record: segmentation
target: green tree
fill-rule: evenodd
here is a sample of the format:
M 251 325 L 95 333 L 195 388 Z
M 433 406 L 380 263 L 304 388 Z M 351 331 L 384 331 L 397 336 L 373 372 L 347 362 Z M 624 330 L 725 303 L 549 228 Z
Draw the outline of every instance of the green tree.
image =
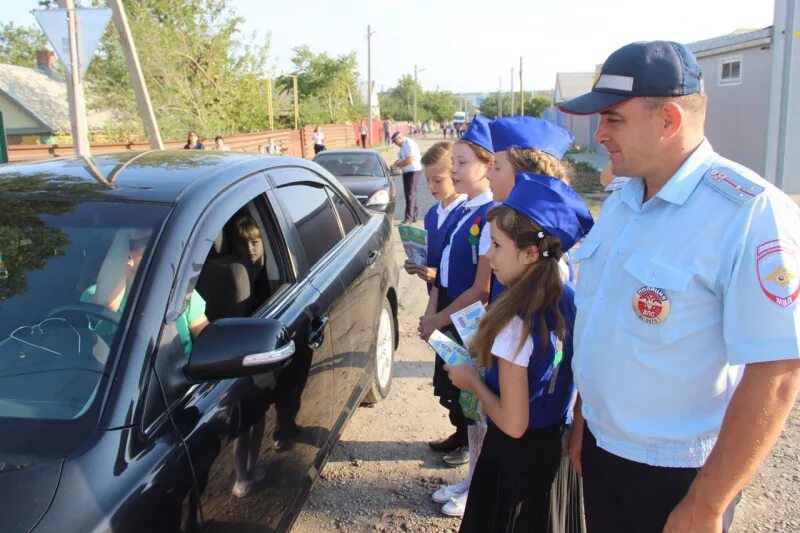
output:
M 418 83 L 415 84 L 413 76 L 408 74 L 402 76 L 397 85 L 389 90 L 380 95 L 381 113 L 395 120 L 413 120 L 414 109 L 413 108 L 415 87 L 416 85 L 418 115 L 418 119 L 423 121 L 429 119 L 431 114 L 430 111 L 423 107 L 424 93 L 422 86 Z
M 549 99 L 534 95 L 528 91 L 525 95 L 525 101 L 524 112 L 525 116 L 541 117 L 545 110 L 553 104 Z M 483 115 L 490 119 L 494 119 L 498 117 L 497 108 L 497 93 L 492 93 L 480 104 L 480 110 Z M 511 113 L 511 94 L 506 92 L 501 95 L 501 103 L 503 116 L 519 113 L 519 93 L 515 94 L 515 109 Z
M 438 91 L 434 92 L 429 92 L 425 93 L 422 99 L 422 106 L 434 121 L 441 122 L 451 120 L 455 112 L 458 108 L 458 103 L 454 95 L 448 91 Z
M 190 128 L 198 130 L 203 137 L 211 137 L 217 133 L 244 132 L 266 129 L 268 125 L 265 75 L 270 39 L 257 40 L 255 34 L 244 40 L 240 34 L 242 19 L 234 14 L 229 0 L 210 2 L 200 0 L 123 0 L 160 129 L 166 138 L 182 138 Z M 121 137 L 143 137 L 127 68 L 115 28 L 110 23 L 87 73 L 89 102 L 92 108 L 113 110 L 116 118 L 113 133 Z
M 295 68 L 292 74 L 297 75 L 298 93 L 300 104 L 300 119 L 304 124 L 315 123 L 332 123 L 357 120 L 364 112 L 357 81 L 358 77 L 356 52 L 332 57 L 326 53 L 315 54 L 307 45 L 294 47 L 292 61 Z M 286 93 L 293 92 L 293 81 L 291 76 L 284 76 L 278 80 L 278 87 Z
M 47 47 L 47 41 L 45 35 L 38 27 L 34 26 L 27 27 L 21 26 L 17 26 L 12 22 L 4 24 L 0 22 L 0 63 L 5 63 L 33 68 L 37 67 L 36 52 Z

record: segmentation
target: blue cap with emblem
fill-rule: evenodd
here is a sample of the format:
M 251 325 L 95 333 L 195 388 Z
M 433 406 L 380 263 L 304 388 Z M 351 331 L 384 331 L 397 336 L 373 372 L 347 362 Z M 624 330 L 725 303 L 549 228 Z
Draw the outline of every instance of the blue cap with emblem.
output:
M 500 117 L 489 124 L 494 152 L 507 150 L 511 147 L 526 149 L 537 149 L 549 154 L 557 159 L 561 160 L 574 139 L 573 135 L 566 130 L 546 120 L 533 117 L 522 116 Z
M 474 115 L 469 128 L 463 135 L 461 140 L 468 141 L 487 150 L 491 153 L 494 153 L 489 125 L 489 120 L 480 115 Z
M 515 185 L 504 203 L 534 221 L 548 234 L 561 240 L 563 250 L 568 251 L 589 232 L 593 225 L 593 218 L 582 198 L 568 185 L 552 177 L 528 173 L 521 173 L 516 176 Z
M 683 44 L 667 41 L 649 41 L 628 44 L 612 53 L 605 61 L 591 91 L 570 101 L 559 104 L 559 109 L 569 114 L 587 115 L 603 111 L 621 104 L 634 97 L 656 97 L 679 96 L 703 92 L 702 72 L 695 56 Z

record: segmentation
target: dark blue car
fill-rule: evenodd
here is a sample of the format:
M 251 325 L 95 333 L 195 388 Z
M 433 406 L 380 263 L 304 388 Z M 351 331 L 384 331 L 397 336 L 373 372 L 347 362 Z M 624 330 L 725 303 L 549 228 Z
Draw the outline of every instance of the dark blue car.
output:
M 390 222 L 385 216 L 368 212 L 323 168 L 306 160 L 203 152 L 154 152 L 0 166 L 0 531 L 285 531 L 291 527 L 328 455 L 357 405 L 382 399 L 389 391 L 397 332 L 397 267 L 393 257 Z

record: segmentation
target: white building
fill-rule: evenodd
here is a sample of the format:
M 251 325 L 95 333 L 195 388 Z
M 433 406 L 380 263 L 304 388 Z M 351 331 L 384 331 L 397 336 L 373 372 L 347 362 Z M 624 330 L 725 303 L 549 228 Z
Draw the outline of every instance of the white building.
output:
M 573 145 L 586 148 L 593 152 L 604 152 L 604 147 L 596 143 L 592 137 L 598 123 L 598 114 L 584 116 L 568 114 L 558 110 L 557 105 L 570 100 L 591 91 L 595 76 L 595 72 L 561 72 L 556 75 L 555 87 L 553 99 L 554 105 L 545 111 L 544 118 L 570 131 L 575 137 Z

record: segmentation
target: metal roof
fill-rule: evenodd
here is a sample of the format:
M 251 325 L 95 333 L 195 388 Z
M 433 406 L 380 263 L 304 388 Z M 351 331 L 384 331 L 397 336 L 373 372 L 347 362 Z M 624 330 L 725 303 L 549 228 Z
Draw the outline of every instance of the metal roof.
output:
M 0 63 L 0 90 L 38 121 L 50 132 L 70 132 L 70 122 L 66 83 L 55 79 L 35 69 L 14 65 Z M 88 124 L 90 128 L 98 128 L 111 117 L 109 112 L 94 112 L 88 111 Z
M 771 39 L 773 30 L 772 25 L 763 29 L 751 30 L 739 30 L 729 34 L 692 43 L 687 44 L 687 48 L 695 54 L 721 49 L 727 49 L 731 47 L 741 48 L 746 47 L 745 45 L 766 39 Z
M 594 72 L 563 72 L 556 75 L 556 87 L 554 97 L 555 103 L 561 103 L 572 99 L 591 91 L 594 80 Z

